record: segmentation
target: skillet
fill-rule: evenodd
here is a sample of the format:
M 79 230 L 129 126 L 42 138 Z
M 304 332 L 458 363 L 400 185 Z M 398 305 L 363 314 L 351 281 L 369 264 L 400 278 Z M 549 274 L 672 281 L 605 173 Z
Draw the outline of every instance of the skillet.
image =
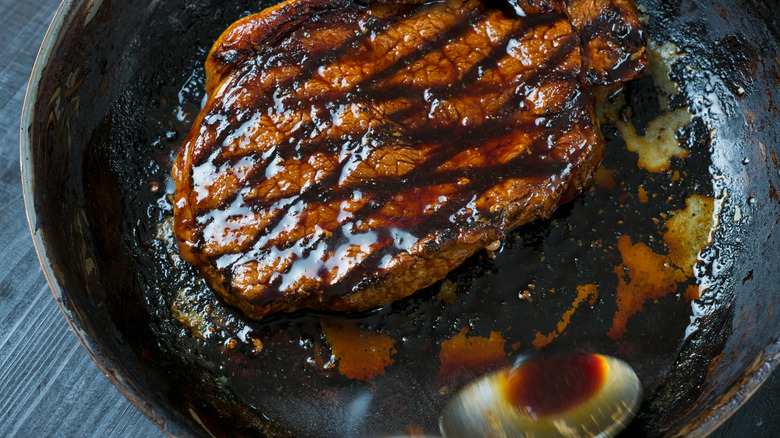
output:
M 442 281 L 405 300 L 368 313 L 347 316 L 301 313 L 252 322 L 214 298 L 193 269 L 179 260 L 169 230 L 170 163 L 200 106 L 203 90 L 202 63 L 211 44 L 230 23 L 273 2 L 258 1 L 64 1 L 45 40 L 32 77 L 22 123 L 22 168 L 28 216 L 44 270 L 64 313 L 89 352 L 114 383 L 146 415 L 170 435 L 369 436 L 418 430 L 434 432 L 437 415 L 452 391 L 475 376 L 522 354 L 573 350 L 598 351 L 624 358 L 636 368 L 648 395 L 626 436 L 707 435 L 741 405 L 780 361 L 778 317 L 774 309 L 780 276 L 774 266 L 780 252 L 780 208 L 775 94 L 780 80 L 779 33 L 765 4 L 756 2 L 644 1 L 648 37 L 662 45 L 671 41 L 670 76 L 680 87 L 658 106 L 659 85 L 649 77 L 626 86 L 619 111 L 602 125 L 608 149 L 604 164 L 609 175 L 550 219 L 514 230 L 497 256 L 477 255 Z M 668 218 L 703 212 L 712 226 L 691 273 L 629 313 L 620 305 L 621 269 L 631 268 L 630 253 L 662 257 L 671 251 L 663 236 L 672 227 Z M 669 160 L 669 168 L 657 173 L 637 165 L 637 156 L 624 142 L 626 119 L 639 132 L 653 132 L 653 121 L 677 109 L 691 114 L 675 133 L 676 142 L 688 152 Z M 366 366 L 365 356 L 348 356 L 357 341 L 384 348 L 380 365 Z M 711 206 L 692 212 L 690 199 L 710 200 Z

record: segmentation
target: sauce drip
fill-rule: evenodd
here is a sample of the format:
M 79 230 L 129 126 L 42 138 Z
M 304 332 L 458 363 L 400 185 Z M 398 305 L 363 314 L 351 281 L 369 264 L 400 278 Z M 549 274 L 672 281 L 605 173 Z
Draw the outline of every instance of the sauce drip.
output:
M 505 385 L 506 396 L 510 404 L 536 418 L 546 417 L 572 409 L 594 396 L 604 384 L 608 370 L 606 362 L 602 356 L 590 354 L 534 361 L 524 363 L 508 372 Z

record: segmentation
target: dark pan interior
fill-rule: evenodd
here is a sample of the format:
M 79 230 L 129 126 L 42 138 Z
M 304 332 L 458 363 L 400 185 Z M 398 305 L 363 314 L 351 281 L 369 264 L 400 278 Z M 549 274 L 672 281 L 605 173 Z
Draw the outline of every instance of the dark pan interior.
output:
M 642 0 L 649 39 L 674 43 L 686 55 L 673 64 L 672 75 L 682 91 L 669 99 L 670 109 L 688 108 L 693 116 L 676 133 L 688 156 L 672 159 L 669 170 L 653 173 L 637 167 L 637 155 L 627 149 L 613 119 L 602 126 L 608 147 L 604 165 L 612 174 L 550 218 L 513 231 L 495 258 L 479 253 L 444 280 L 398 303 L 356 316 L 298 313 L 251 322 L 213 296 L 195 270 L 179 259 L 170 235 L 170 165 L 199 108 L 204 92 L 203 62 L 210 45 L 231 22 L 274 2 L 198 0 L 79 2 L 60 11 L 59 24 L 47 38 L 23 124 L 23 164 L 29 213 L 45 268 L 65 312 L 89 350 L 129 399 L 170 434 L 365 437 L 416 430 L 435 433 L 438 413 L 454 391 L 471 378 L 526 354 L 592 350 L 624 358 L 638 371 L 647 394 L 641 412 L 626 436 L 708 433 L 736 409 L 769 374 L 780 358 L 779 317 L 773 306 L 780 293 L 780 235 L 774 231 L 780 221 L 777 108 L 774 101 L 780 81 L 777 33 L 765 5 L 744 1 Z M 666 219 L 687 208 L 686 199 L 710 199 L 719 213 L 711 241 L 700 254 L 692 276 L 679 279 L 666 293 L 641 302 L 641 310 L 619 320 L 621 268 L 629 268 L 625 248 L 665 255 Z M 658 89 L 649 77 L 628 85 L 621 117 L 629 117 L 641 133 L 659 114 Z M 380 352 L 347 354 L 358 340 Z M 380 358 L 380 364 L 365 365 L 367 357 Z

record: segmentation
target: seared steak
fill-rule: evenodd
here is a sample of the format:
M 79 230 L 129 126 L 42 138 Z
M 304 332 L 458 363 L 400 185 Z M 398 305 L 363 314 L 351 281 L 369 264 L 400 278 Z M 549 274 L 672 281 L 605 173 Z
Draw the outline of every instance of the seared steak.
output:
M 291 0 L 236 22 L 218 40 L 206 61 L 208 99 L 172 170 L 176 181 L 175 228 L 182 256 L 199 269 L 215 291 L 252 317 L 304 308 L 341 311 L 363 310 L 400 299 L 440 279 L 475 252 L 504 237 L 507 229 L 551 214 L 558 205 L 575 197 L 588 184 L 604 152 L 592 104 L 593 86 L 615 86 L 642 73 L 646 60 L 639 23 L 630 2 L 621 0 L 408 1 Z

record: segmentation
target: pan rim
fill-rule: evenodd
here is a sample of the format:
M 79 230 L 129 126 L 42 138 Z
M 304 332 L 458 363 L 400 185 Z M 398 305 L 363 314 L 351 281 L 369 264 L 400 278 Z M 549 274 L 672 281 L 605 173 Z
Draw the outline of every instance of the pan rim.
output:
M 47 29 L 32 68 L 23 103 L 20 128 L 20 160 L 22 191 L 25 213 L 32 238 L 35 251 L 44 276 L 62 314 L 81 345 L 103 374 L 133 406 L 170 438 L 176 436 L 166 429 L 166 425 L 172 422 L 173 416 L 157 414 L 139 391 L 127 382 L 119 369 L 101 354 L 101 344 L 97 336 L 84 329 L 68 308 L 64 300 L 63 290 L 57 279 L 51 258 L 38 225 L 34 199 L 35 187 L 32 147 L 32 124 L 35 119 L 35 103 L 38 99 L 41 77 L 48 67 L 52 57 L 54 48 L 62 37 L 65 26 L 69 21 L 65 18 L 75 14 L 86 0 L 62 0 Z

